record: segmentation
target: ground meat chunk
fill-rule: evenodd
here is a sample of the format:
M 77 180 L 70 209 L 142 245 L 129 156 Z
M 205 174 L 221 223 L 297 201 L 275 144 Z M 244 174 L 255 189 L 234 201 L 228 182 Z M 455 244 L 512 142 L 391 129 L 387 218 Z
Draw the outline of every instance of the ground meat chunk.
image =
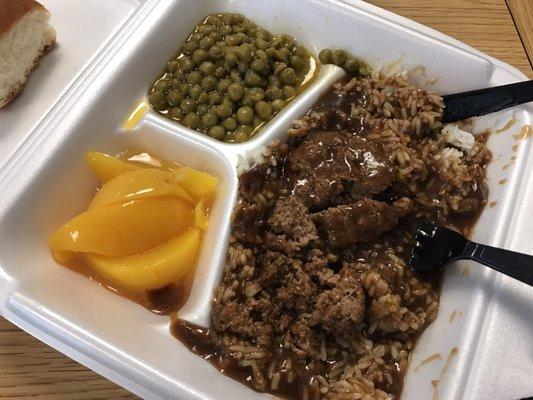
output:
M 351 204 L 333 207 L 315 214 L 312 217 L 316 224 L 321 228 L 329 243 L 333 247 L 347 247 L 352 246 L 358 242 L 366 242 L 373 241 L 380 237 L 383 233 L 395 227 L 400 217 L 404 215 L 412 209 L 412 200 L 405 198 L 400 199 L 391 205 L 386 203 L 366 198 Z
M 268 222 L 268 223 L 273 232 L 286 235 L 287 239 L 294 243 L 297 248 L 304 247 L 311 241 L 318 237 L 315 225 L 311 218 L 305 205 L 297 197 L 292 196 L 278 199 Z
M 358 331 L 364 318 L 365 310 L 365 296 L 360 284 L 354 279 L 342 279 L 339 285 L 330 290 L 322 291 L 318 296 L 314 312 L 314 315 L 328 332 L 347 337 Z
M 272 251 L 267 251 L 261 259 L 260 264 L 260 269 L 257 281 L 261 288 L 268 287 L 273 282 L 284 277 L 288 270 L 292 260 L 283 254 Z
M 346 135 L 340 132 L 322 131 L 316 131 L 306 136 L 299 145 L 290 152 L 287 161 L 287 166 L 293 188 L 292 193 L 299 197 L 311 208 L 319 208 L 330 202 L 335 196 L 339 195 L 345 186 L 350 186 L 350 190 L 362 195 L 376 194 L 381 192 L 391 185 L 392 179 L 392 163 L 378 142 L 372 142 L 360 137 L 352 135 Z

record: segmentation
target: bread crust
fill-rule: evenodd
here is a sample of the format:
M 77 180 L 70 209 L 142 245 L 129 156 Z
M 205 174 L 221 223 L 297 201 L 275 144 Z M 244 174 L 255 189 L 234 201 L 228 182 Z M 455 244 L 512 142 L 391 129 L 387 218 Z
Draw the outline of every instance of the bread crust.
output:
M 40 9 L 48 12 L 43 5 L 34 0 L 0 0 L 0 38 L 7 32 L 26 14 L 34 10 Z
M 18 95 L 24 88 L 27 82 L 29 74 L 38 66 L 40 59 L 54 48 L 56 43 L 55 38 L 51 43 L 46 45 L 40 50 L 38 55 L 34 60 L 31 69 L 27 73 L 22 81 L 18 83 L 16 87 L 4 98 L 0 100 L 0 109 L 6 105 Z

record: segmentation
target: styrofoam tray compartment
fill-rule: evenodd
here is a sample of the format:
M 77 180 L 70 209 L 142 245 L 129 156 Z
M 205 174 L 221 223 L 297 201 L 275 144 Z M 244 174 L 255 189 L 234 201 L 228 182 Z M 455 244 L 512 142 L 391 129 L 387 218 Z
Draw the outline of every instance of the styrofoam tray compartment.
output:
M 240 12 L 271 31 L 289 33 L 315 53 L 323 47 L 344 48 L 366 59 L 376 67 L 396 62 L 403 70 L 425 66 L 425 74 L 418 76 L 417 83 L 442 93 L 500 84 L 523 79 L 523 75 L 512 68 L 433 31 L 363 3 L 328 0 L 275 0 L 268 2 L 257 0 L 215 1 L 147 0 L 141 13 L 133 16 L 117 35 L 112 46 L 80 78 L 85 84 L 66 96 L 35 129 L 0 173 L 0 312 L 7 318 L 42 340 L 141 396 L 152 399 L 241 399 L 272 398 L 267 394 L 260 394 L 221 374 L 206 361 L 194 355 L 169 334 L 169 318 L 152 314 L 137 304 L 113 294 L 84 277 L 54 263 L 49 253 L 47 238 L 59 226 L 86 206 L 97 183 L 85 165 L 84 153 L 91 149 L 112 153 L 135 148 L 220 176 L 221 186 L 216 198 L 209 227 L 206 233 L 190 298 L 179 315 L 198 324 L 208 324 L 212 289 L 218 281 L 224 260 L 229 229 L 229 217 L 236 198 L 237 178 L 235 167 L 239 158 L 278 137 L 283 138 L 291 120 L 304 113 L 341 73 L 335 66 L 322 68 L 320 77 L 253 140 L 237 145 L 218 142 L 165 119 L 153 111 L 148 112 L 134 130 L 122 130 L 121 124 L 130 109 L 145 97 L 154 79 L 178 45 L 205 15 L 216 12 Z M 403 397 L 410 400 L 424 400 L 433 397 L 432 380 L 439 380 L 438 392 L 444 400 L 462 399 L 467 381 L 474 372 L 470 371 L 494 278 L 490 270 L 471 267 L 465 275 L 465 264 L 457 264 L 447 271 L 443 288 L 439 317 L 422 336 L 413 355 Z M 476 131 L 505 123 L 512 116 L 516 119 L 515 130 L 491 136 L 488 142 L 496 157 L 488 168 L 489 201 L 497 201 L 496 206 L 485 210 L 475 227 L 474 239 L 494 245 L 502 244 L 508 231 L 514 196 L 523 176 L 521 168 L 527 161 L 529 141 L 522 142 L 515 153 L 513 134 L 523 125 L 531 123 L 532 109 L 525 106 L 476 120 Z M 423 359 L 438 352 L 443 359 L 414 370 Z M 453 312 L 459 316 L 450 322 Z M 448 357 L 451 361 L 443 374 Z

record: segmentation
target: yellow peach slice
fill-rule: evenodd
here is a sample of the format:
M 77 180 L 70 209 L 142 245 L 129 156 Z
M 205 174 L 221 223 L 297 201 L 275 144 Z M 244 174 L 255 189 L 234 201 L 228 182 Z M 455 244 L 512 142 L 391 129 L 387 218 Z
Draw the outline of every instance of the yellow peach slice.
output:
M 140 169 L 143 167 L 123 161 L 116 157 L 111 156 L 104 153 L 94 151 L 90 151 L 85 154 L 90 168 L 99 180 L 104 183 L 125 172 Z
M 219 179 L 204 172 L 194 169 L 186 167 L 182 167 L 172 171 L 172 173 L 177 183 L 183 186 L 188 193 L 195 199 L 198 200 L 202 198 L 210 196 L 214 193 L 219 181 Z
M 208 211 L 208 207 L 206 203 L 205 199 L 201 199 L 196 205 L 193 212 L 195 226 L 201 229 L 201 230 L 205 230 L 207 227 L 209 218 Z
M 57 230 L 49 239 L 49 244 L 57 260 L 63 259 L 61 252 L 90 252 L 108 256 L 119 257 L 140 253 L 159 245 L 184 232 L 193 224 L 193 208 L 185 202 L 174 197 L 158 197 L 131 201 L 126 203 L 113 205 L 87 211 L 77 216 Z
M 174 196 L 191 203 L 194 201 L 182 186 L 176 183 L 171 173 L 153 168 L 144 168 L 123 173 L 108 181 L 97 193 L 94 197 L 89 207 L 89 210 L 99 208 L 120 202 L 135 200 L 142 198 L 149 198 L 167 196 Z
M 122 257 L 118 258 L 92 254 L 86 254 L 87 263 L 98 273 L 112 282 L 125 288 L 135 291 L 142 291 L 160 288 L 177 281 L 185 275 L 194 265 L 200 242 L 200 229 L 193 228 L 166 243 L 140 254 L 128 257 Z

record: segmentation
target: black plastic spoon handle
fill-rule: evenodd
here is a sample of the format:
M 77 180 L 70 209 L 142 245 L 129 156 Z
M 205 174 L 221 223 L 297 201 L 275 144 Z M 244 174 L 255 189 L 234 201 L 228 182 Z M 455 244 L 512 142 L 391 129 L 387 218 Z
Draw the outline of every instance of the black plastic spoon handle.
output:
M 533 285 L 533 256 L 511 251 L 493 247 L 476 243 L 468 240 L 459 258 L 464 258 L 473 260 L 519 280 L 529 285 Z
M 525 103 L 533 101 L 533 80 L 521 82 L 500 86 L 452 94 L 443 96 L 445 106 L 443 118 L 444 123 L 457 121 L 477 116 L 480 116 Z

